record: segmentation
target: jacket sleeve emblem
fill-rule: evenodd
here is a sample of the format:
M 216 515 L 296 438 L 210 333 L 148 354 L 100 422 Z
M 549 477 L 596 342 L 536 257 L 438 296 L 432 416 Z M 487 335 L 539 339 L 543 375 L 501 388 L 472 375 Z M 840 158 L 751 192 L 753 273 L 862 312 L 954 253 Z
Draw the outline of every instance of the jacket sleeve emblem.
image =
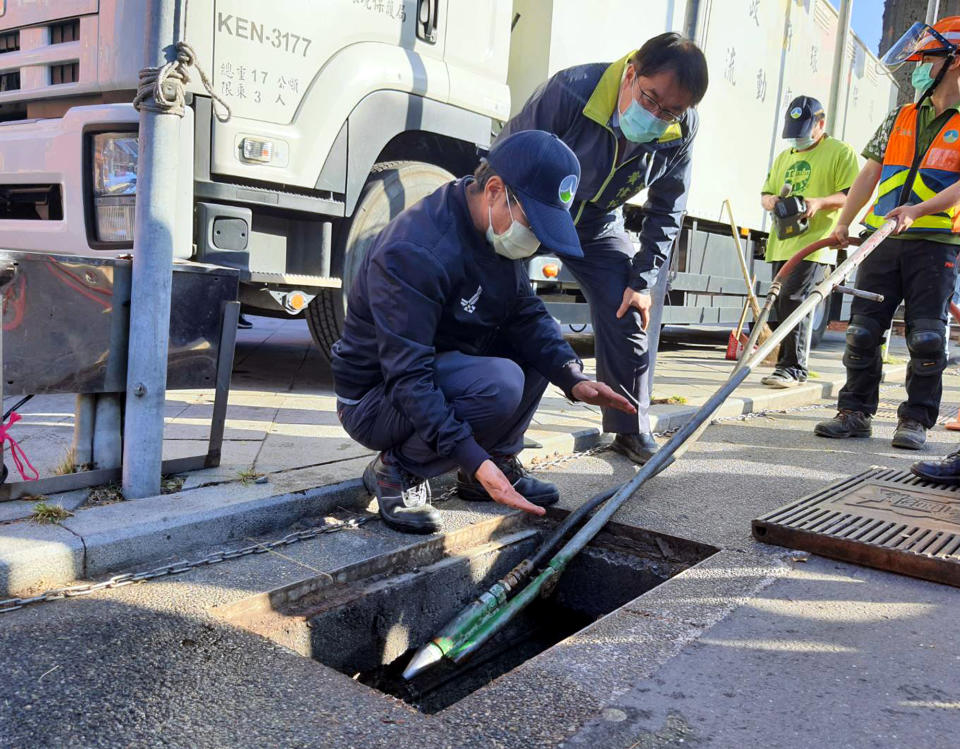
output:
M 460 303 L 465 312 L 472 314 L 476 309 L 476 305 L 482 293 L 482 285 L 480 285 L 474 295 L 467 299 L 461 298 Z

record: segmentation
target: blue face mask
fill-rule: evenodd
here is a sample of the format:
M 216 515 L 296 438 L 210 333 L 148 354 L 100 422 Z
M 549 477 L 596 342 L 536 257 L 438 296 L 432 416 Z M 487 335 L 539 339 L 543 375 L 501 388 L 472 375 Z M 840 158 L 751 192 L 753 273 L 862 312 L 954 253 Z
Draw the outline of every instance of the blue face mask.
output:
M 933 85 L 934 79 L 931 74 L 933 63 L 927 62 L 916 66 L 911 75 L 911 81 L 912 85 L 917 92 L 921 94 Z
M 624 136 L 630 141 L 636 143 L 642 143 L 654 141 L 663 135 L 669 124 L 658 118 L 644 108 L 634 99 L 624 113 L 620 114 L 619 124 Z

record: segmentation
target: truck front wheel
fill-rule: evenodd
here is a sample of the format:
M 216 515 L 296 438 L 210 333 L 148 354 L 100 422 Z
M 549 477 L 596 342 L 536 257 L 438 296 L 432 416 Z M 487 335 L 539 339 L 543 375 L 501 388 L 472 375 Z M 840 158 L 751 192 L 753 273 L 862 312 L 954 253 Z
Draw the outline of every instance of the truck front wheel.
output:
M 381 162 L 373 166 L 349 224 L 343 227 L 335 241 L 335 257 L 342 258 L 342 287 L 338 289 L 326 289 L 315 297 L 306 310 L 306 317 L 312 337 L 327 359 L 331 358 L 330 349 L 342 333 L 347 304 L 347 297 L 362 261 L 374 239 L 392 218 L 454 178 L 451 173 L 437 166 L 421 162 L 408 161 Z

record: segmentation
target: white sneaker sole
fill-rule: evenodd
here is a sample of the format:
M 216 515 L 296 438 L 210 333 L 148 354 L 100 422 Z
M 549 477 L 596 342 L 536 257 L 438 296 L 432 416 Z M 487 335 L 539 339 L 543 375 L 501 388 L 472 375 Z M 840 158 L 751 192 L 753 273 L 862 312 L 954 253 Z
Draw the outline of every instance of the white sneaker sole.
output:
M 795 387 L 801 384 L 798 380 L 775 380 L 773 381 L 762 382 L 765 386 L 780 389 L 787 389 Z

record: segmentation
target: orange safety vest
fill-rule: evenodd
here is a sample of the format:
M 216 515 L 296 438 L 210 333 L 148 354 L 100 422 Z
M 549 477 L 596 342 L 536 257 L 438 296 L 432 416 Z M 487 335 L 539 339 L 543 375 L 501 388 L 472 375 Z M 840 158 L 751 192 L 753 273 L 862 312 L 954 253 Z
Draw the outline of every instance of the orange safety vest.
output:
M 915 160 L 917 116 L 918 107 L 914 104 L 907 104 L 900 109 L 886 147 L 878 190 L 878 199 L 862 222 L 875 230 L 884 223 L 884 216 L 899 204 L 915 204 L 929 199 L 960 179 L 960 113 L 954 113 L 940 130 L 923 155 L 906 201 L 901 201 L 901 194 Z M 960 210 L 955 206 L 946 211 L 919 217 L 905 233 L 960 233 Z

